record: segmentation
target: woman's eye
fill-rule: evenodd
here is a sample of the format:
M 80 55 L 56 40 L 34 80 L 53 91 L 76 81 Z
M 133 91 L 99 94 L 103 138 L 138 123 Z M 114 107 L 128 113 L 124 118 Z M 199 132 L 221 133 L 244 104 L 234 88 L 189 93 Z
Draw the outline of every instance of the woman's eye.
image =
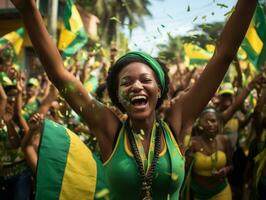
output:
M 120 83 L 120 86 L 126 86 L 130 84 L 130 82 L 128 81 L 124 81 Z
M 153 80 L 146 78 L 148 79 L 145 79 L 141 82 L 147 83 L 152 81 Z

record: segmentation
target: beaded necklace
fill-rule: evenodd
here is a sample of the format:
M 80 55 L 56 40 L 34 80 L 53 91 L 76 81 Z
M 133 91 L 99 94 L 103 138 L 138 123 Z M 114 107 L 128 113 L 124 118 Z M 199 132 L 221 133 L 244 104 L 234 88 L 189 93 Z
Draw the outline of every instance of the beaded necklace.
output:
M 161 131 L 157 128 L 156 127 L 155 140 L 154 156 L 153 158 L 150 167 L 147 169 L 147 173 L 145 173 L 144 165 L 137 147 L 136 141 L 133 134 L 130 126 L 128 121 L 127 119 L 126 126 L 126 132 L 128 135 L 130 144 L 133 151 L 133 153 L 138 169 L 140 173 L 142 183 L 141 190 L 141 200 L 152 200 L 152 187 L 151 189 L 153 177 L 157 162 L 159 158 L 159 154 L 161 145 Z M 161 124 L 159 122 L 159 124 L 161 128 Z

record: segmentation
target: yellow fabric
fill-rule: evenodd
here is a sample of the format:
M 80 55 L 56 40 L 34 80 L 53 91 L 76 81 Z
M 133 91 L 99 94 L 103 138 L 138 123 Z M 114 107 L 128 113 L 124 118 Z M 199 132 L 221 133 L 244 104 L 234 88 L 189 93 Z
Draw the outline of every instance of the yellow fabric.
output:
M 81 19 L 80 15 L 75 5 L 73 5 L 72 8 L 72 14 L 70 18 L 70 21 L 69 21 L 71 28 L 72 32 L 76 33 L 77 32 L 83 27 L 83 23 Z
M 207 200 L 232 200 L 232 194 L 231 189 L 229 184 L 227 184 L 226 188 L 222 191 L 209 199 Z M 200 199 L 194 198 L 194 200 L 198 200 Z
M 211 154 L 213 155 L 208 156 L 200 152 L 196 152 L 195 155 L 195 161 L 193 169 L 193 172 L 199 175 L 204 176 L 212 176 L 212 171 L 214 166 L 217 171 L 218 170 L 226 166 L 226 154 L 222 151 L 219 150 L 215 153 Z M 217 153 L 217 161 L 213 167 L 213 161 L 211 160 L 215 159 L 216 153 Z
M 80 145 L 80 139 L 75 134 L 68 130 L 67 133 L 69 136 L 71 141 L 70 146 L 64 177 L 62 182 L 62 186 L 59 200 L 74 199 L 81 199 L 79 200 L 88 199 L 93 199 L 95 191 L 96 186 L 97 172 L 97 168 L 96 163 L 91 152 L 87 149 L 85 145 Z M 83 160 L 88 160 L 88 162 L 84 163 Z M 73 177 L 77 177 L 74 180 Z M 77 174 L 76 172 L 80 172 Z
M 69 46 L 73 41 L 76 37 L 76 33 L 75 35 L 72 31 L 67 30 L 64 25 L 62 25 L 61 30 L 61 31 L 58 44 L 58 48 L 61 50 L 63 50 Z
M 18 55 L 21 49 L 23 42 L 23 38 L 21 38 L 21 36 L 15 31 L 12 32 L 4 36 L 4 38 L 10 42 L 14 46 L 15 52 Z
M 124 147 L 126 152 L 129 156 L 134 157 L 133 153 L 130 151 L 127 141 L 128 141 L 127 136 L 125 133 L 124 140 Z M 163 138 L 164 142 L 164 146 L 162 152 L 160 152 L 159 157 L 162 157 L 166 152 L 167 151 L 167 147 L 166 142 L 164 136 Z
M 186 134 L 184 138 L 184 142 L 183 143 L 185 147 L 190 147 L 191 145 L 191 135 L 190 134 Z
M 203 49 L 198 46 L 188 43 L 186 44 L 184 44 L 184 50 L 186 55 L 191 59 L 202 59 L 209 60 L 211 58 L 212 54 L 207 51 Z
M 239 123 L 238 119 L 237 118 L 233 118 L 231 119 L 226 123 L 225 128 L 226 129 L 230 129 L 231 132 L 237 132 L 238 131 Z
M 256 164 L 257 163 L 258 163 L 258 167 L 256 171 L 255 183 L 256 187 L 257 187 L 259 180 L 261 176 L 262 171 L 264 167 L 266 160 L 266 148 L 263 148 L 265 149 L 261 152 L 254 158 Z
M 258 35 L 254 25 L 250 27 L 249 28 L 247 32 L 246 37 L 246 38 L 253 49 L 258 55 L 261 53 L 263 47 L 263 43 Z

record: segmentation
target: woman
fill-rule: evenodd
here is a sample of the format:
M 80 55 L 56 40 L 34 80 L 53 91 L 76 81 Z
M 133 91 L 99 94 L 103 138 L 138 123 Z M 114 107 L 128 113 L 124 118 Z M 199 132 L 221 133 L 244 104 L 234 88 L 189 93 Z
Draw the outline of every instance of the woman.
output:
M 200 116 L 198 125 L 199 135 L 192 138 L 192 144 L 191 149 L 194 161 L 192 162 L 193 164 L 191 174 L 191 184 L 190 186 L 194 199 L 213 199 L 211 200 L 225 199 L 229 200 L 233 198 L 232 197 L 231 190 L 227 180 L 227 175 L 232 169 L 231 159 L 232 159 L 230 142 L 227 137 L 221 134 L 221 126 L 222 124 L 218 117 L 217 112 L 212 108 L 207 108 L 202 112 Z
M 228 22 L 218 41 L 216 52 L 198 81 L 185 95 L 173 104 L 166 114 L 165 122 L 156 119 L 156 109 L 162 102 L 168 89 L 166 73 L 158 62 L 147 54 L 139 52 L 128 53 L 117 61 L 111 69 L 108 79 L 108 90 L 114 104 L 127 113 L 128 119 L 126 123 L 121 123 L 114 113 L 91 96 L 74 76 L 65 69 L 60 55 L 44 26 L 41 15 L 36 7 L 34 0 L 11 0 L 19 10 L 32 42 L 49 78 L 59 90 L 69 104 L 87 123 L 97 138 L 100 148 L 102 160 L 105 164 L 105 169 L 111 192 L 114 199 L 152 199 L 178 199 L 179 191 L 184 175 L 184 160 L 178 149 L 178 141 L 183 141 L 182 129 L 193 123 L 195 119 L 214 94 L 237 51 L 245 34 L 257 3 L 257 0 L 239 0 L 234 12 Z M 141 157 L 149 157 L 144 162 L 143 166 Z M 141 150 L 140 156 L 138 146 Z

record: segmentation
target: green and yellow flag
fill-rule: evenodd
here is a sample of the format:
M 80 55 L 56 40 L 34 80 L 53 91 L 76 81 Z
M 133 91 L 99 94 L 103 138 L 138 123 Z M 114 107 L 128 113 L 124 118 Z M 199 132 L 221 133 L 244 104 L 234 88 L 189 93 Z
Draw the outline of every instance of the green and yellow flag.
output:
M 88 40 L 88 37 L 84 27 L 79 13 L 77 9 L 72 0 L 67 0 L 64 12 L 64 19 L 63 17 L 64 22 L 62 26 L 61 31 L 59 38 L 58 46 L 59 50 L 63 51 L 63 56 L 70 56 L 74 54 L 86 44 Z
M 253 66 L 258 70 L 261 68 L 264 63 L 266 59 L 266 18 L 263 9 L 261 5 L 258 5 L 257 7 L 251 23 L 244 39 L 241 45 L 242 49 L 244 49 L 247 54 L 248 59 Z
M 200 47 L 194 44 L 189 43 L 185 43 L 187 44 L 184 44 L 185 58 L 187 65 L 201 65 L 206 64 L 211 57 L 212 57 L 212 53 L 211 53 Z
M 99 81 L 97 77 L 92 75 L 85 81 L 84 86 L 88 92 L 95 92 L 99 84 Z
M 105 177 L 102 164 L 92 153 L 79 138 L 78 136 L 63 126 L 49 120 L 45 120 L 41 141 L 39 149 L 37 170 L 36 177 L 36 200 L 62 200 L 85 199 L 91 200 L 94 199 L 108 199 L 109 191 L 105 181 Z
M 14 60 L 18 56 L 22 48 L 23 43 L 24 39 L 25 32 L 24 28 L 20 28 L 15 31 L 9 33 L 5 35 L 1 38 L 0 39 L 0 49 L 4 48 L 4 54 L 10 54 L 14 56 Z M 11 55 L 6 55 L 9 56 Z

